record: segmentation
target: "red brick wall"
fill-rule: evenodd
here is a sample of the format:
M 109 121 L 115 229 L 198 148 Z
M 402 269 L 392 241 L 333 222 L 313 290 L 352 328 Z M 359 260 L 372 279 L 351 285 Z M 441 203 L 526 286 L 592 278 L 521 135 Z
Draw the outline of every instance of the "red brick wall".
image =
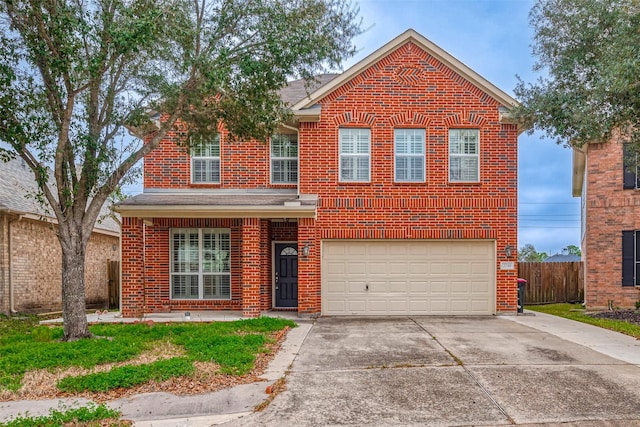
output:
M 268 143 L 259 141 L 239 142 L 230 142 L 225 130 L 221 129 L 221 167 L 220 184 L 191 184 L 191 165 L 188 151 L 180 143 L 184 141 L 185 133 L 177 132 L 170 132 L 167 138 L 162 141 L 157 149 L 153 151 L 145 157 L 144 166 L 144 189 L 156 188 L 187 189 L 210 188 L 295 188 L 295 185 L 276 184 L 270 185 L 270 149 Z
M 614 306 L 635 307 L 635 301 L 640 300 L 640 292 L 633 287 L 622 287 L 622 230 L 640 230 L 640 192 L 632 189 L 623 189 L 623 146 L 617 142 L 603 144 L 590 144 L 587 148 L 586 183 L 587 197 L 586 208 L 587 212 L 586 229 L 582 246 L 585 263 L 585 302 L 589 308 L 605 308 L 609 300 L 613 301 Z
M 256 317 L 260 315 L 261 299 L 260 293 L 261 287 L 260 259 L 261 239 L 261 230 L 260 219 L 254 218 L 244 218 L 242 225 L 242 277 L 242 301 L 243 315 L 249 317 Z
M 300 188 L 301 194 L 319 194 L 317 225 L 320 231 L 319 239 L 491 239 L 497 241 L 497 311 L 513 311 L 517 308 L 516 270 L 499 270 L 499 263 L 506 260 L 503 250 L 506 245 L 517 246 L 517 132 L 516 126 L 499 124 L 498 103 L 476 88 L 410 42 L 322 100 L 322 115 L 319 123 L 302 123 L 299 137 L 301 166 Z M 371 183 L 339 183 L 338 127 L 362 127 L 371 129 Z M 426 132 L 426 183 L 394 183 L 394 128 L 424 128 Z M 480 183 L 448 183 L 448 132 L 450 128 L 480 128 Z M 305 302 L 304 311 L 320 305 L 319 292 L 313 291 L 317 301 Z M 314 262 L 314 275 L 319 276 L 319 262 Z M 304 240 L 301 225 L 300 242 Z
M 310 257 L 299 260 L 299 312 L 303 314 L 320 314 L 320 239 L 348 238 L 391 239 L 489 239 L 497 241 L 497 311 L 515 311 L 517 298 L 516 270 L 499 270 L 500 261 L 507 261 L 503 251 L 505 246 L 517 247 L 517 127 L 499 123 L 497 102 L 412 43 L 408 43 L 321 100 L 322 114 L 319 123 L 301 123 L 299 138 L 300 166 L 300 193 L 319 195 L 317 220 L 299 219 L 297 237 L 300 247 L 308 243 L 311 248 Z M 258 142 L 229 143 L 222 134 L 222 188 L 269 187 L 269 145 Z M 338 179 L 338 129 L 342 127 L 366 127 L 371 129 L 371 183 L 340 183 Z M 251 261 L 242 261 L 242 295 L 248 298 L 242 305 L 246 313 L 253 315 L 266 305 L 268 291 L 258 285 L 268 277 L 258 271 L 261 259 L 252 257 L 255 251 L 264 250 L 266 227 L 256 220 L 245 220 L 247 229 L 242 228 L 242 251 Z M 426 129 L 426 183 L 394 183 L 393 130 L 401 127 Z M 452 128 L 476 128 L 480 130 L 480 183 L 448 183 L 448 131 Z M 160 148 L 145 159 L 145 188 L 189 188 L 189 158 L 177 148 L 175 139 L 163 142 Z M 274 240 L 295 240 L 293 229 L 273 223 L 269 232 Z
M 121 310 L 124 317 L 141 317 L 144 312 L 144 294 L 145 290 L 144 271 L 144 228 L 142 219 L 127 217 L 123 217 L 121 230 L 122 246 L 122 256 L 121 267 L 122 271 L 121 286 L 122 290 L 121 294 L 122 304 Z

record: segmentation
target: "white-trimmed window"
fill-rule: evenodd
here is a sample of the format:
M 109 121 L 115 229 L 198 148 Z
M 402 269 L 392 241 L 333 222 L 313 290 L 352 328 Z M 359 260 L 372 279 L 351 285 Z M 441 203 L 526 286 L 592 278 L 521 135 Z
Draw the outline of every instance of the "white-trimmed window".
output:
M 395 172 L 395 182 L 425 182 L 425 129 L 395 129 L 394 134 Z
M 341 182 L 370 182 L 370 129 L 352 128 L 343 128 L 339 130 L 339 176 Z
M 449 182 L 479 182 L 479 129 L 449 129 Z
M 298 180 L 298 143 L 296 134 L 277 134 L 270 137 L 271 169 L 271 182 L 274 184 L 296 184 Z
M 201 140 L 196 142 L 192 140 L 191 147 L 191 182 L 195 184 L 216 184 L 220 183 L 220 135 L 216 136 L 206 141 Z
M 192 228 L 180 228 L 170 230 L 171 299 L 231 299 L 231 273 L 230 264 L 231 260 L 230 229 Z

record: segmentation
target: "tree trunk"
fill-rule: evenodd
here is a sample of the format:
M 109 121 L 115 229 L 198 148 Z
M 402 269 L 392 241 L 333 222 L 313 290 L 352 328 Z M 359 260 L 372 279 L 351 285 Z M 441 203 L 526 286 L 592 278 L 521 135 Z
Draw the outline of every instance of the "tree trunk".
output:
M 74 242 L 66 242 L 62 244 L 62 296 L 64 331 L 64 341 L 70 341 L 91 336 L 88 327 L 86 314 L 84 273 L 85 265 L 85 255 L 86 245 L 82 240 L 81 236 L 73 235 L 70 240 L 79 240 Z

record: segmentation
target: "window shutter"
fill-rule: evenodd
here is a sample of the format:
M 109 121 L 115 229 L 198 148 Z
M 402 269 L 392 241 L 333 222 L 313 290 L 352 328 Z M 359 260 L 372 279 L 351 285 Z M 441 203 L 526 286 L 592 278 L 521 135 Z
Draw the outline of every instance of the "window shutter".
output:
M 635 270 L 634 231 L 622 231 L 622 286 L 635 286 L 634 274 Z
M 623 144 L 623 162 L 624 182 L 623 189 L 635 189 L 637 181 L 637 168 L 636 155 L 634 154 L 630 144 Z

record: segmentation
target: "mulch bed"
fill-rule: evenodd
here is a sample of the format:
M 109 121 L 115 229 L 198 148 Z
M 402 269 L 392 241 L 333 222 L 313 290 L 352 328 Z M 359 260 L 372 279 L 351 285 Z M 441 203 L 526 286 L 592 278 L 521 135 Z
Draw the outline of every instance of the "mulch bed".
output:
M 627 321 L 627 322 L 640 325 L 640 310 L 615 310 L 611 311 L 607 311 L 595 313 L 589 313 L 589 315 L 596 318 L 600 318 L 616 320 Z

